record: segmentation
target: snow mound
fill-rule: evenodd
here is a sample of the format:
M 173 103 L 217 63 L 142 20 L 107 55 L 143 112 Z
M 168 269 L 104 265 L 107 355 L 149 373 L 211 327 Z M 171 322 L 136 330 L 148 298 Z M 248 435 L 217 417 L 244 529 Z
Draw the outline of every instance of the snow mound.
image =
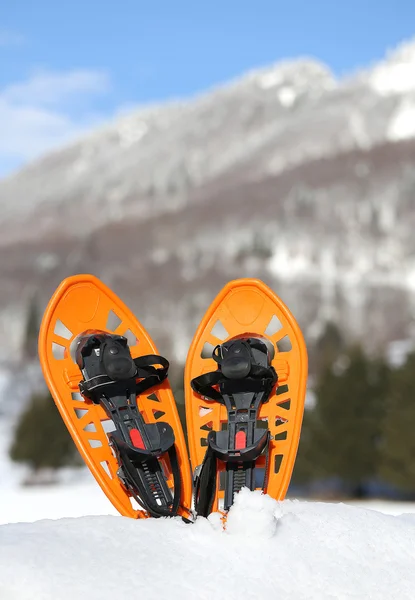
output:
M 112 600 L 116 598 L 177 599 L 237 599 L 256 598 L 325 599 L 390 598 L 390 594 L 401 600 L 414 597 L 415 579 L 415 518 L 388 516 L 377 512 L 344 505 L 287 501 L 279 503 L 260 493 L 242 490 L 229 514 L 226 532 L 222 530 L 219 514 L 214 514 L 207 519 L 199 518 L 195 524 L 187 525 L 179 519 L 152 519 L 139 521 L 113 516 L 96 516 L 0 526 L 0 599 L 5 600 L 84 600 Z

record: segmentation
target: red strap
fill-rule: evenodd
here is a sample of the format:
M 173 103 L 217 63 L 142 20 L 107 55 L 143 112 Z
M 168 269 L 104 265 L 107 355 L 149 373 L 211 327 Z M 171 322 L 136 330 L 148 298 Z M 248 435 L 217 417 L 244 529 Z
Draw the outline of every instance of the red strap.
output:
M 138 429 L 134 429 L 130 430 L 130 437 L 133 445 L 137 448 L 142 449 L 146 449 L 144 442 L 140 433 Z
M 235 449 L 237 450 L 241 449 L 246 448 L 246 433 L 242 430 L 235 435 Z

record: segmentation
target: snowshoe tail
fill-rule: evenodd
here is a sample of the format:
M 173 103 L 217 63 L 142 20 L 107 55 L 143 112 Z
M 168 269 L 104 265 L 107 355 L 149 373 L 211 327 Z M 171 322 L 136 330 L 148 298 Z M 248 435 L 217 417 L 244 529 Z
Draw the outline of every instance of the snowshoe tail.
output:
M 261 280 L 241 279 L 230 282 L 220 293 L 209 308 L 196 333 L 188 354 L 185 372 L 186 416 L 191 464 L 194 472 L 195 496 L 195 507 L 197 514 L 204 516 L 219 509 L 228 510 L 233 503 L 235 493 L 245 486 L 252 490 L 260 489 L 279 500 L 284 498 L 290 481 L 299 442 L 305 399 L 307 372 L 307 351 L 300 328 L 284 303 Z
M 180 515 L 187 518 L 191 508 L 191 477 L 185 440 L 173 395 L 167 379 L 169 362 L 159 355 L 153 342 L 143 327 L 116 295 L 93 275 L 78 275 L 64 280 L 51 298 L 42 321 L 39 339 L 39 355 L 44 377 L 62 417 L 82 457 L 108 498 L 122 515 L 135 518 L 170 516 Z M 136 500 L 140 508 L 133 507 L 132 498 Z

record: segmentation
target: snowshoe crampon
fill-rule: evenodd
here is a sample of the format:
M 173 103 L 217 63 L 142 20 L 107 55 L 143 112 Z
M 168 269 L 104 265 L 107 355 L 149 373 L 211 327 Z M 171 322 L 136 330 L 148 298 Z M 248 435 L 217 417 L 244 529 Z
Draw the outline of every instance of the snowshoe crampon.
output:
M 235 493 L 245 486 L 252 490 L 261 489 L 276 499 L 284 499 L 290 481 L 298 446 L 303 414 L 307 374 L 307 351 L 302 334 L 293 316 L 281 300 L 260 280 L 242 279 L 229 282 L 210 306 L 196 333 L 188 354 L 185 373 L 186 415 L 191 463 L 194 473 L 196 513 L 203 516 L 219 509 L 228 510 L 233 503 Z
M 42 322 L 39 339 L 39 355 L 45 379 L 62 417 L 81 455 L 97 481 L 111 502 L 122 515 L 135 518 L 181 515 L 187 519 L 191 506 L 191 477 L 185 441 L 175 402 L 167 378 L 169 362 L 158 354 L 154 344 L 142 326 L 120 299 L 98 279 L 90 275 L 80 275 L 64 279 L 50 301 Z M 132 498 L 136 500 L 140 508 L 133 507 Z

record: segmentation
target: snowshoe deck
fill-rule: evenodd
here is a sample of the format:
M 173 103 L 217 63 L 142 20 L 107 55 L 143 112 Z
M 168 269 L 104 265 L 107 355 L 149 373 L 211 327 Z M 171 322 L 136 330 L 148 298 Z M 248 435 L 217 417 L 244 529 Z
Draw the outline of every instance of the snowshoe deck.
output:
M 303 414 L 307 374 L 307 352 L 302 334 L 293 316 L 281 300 L 262 281 L 251 279 L 239 279 L 231 282 L 221 291 L 208 310 L 195 335 L 187 357 L 185 373 L 186 416 L 191 464 L 194 472 L 196 513 L 204 516 L 220 508 L 226 512 L 233 502 L 234 494 L 246 485 L 251 489 L 261 489 L 276 499 L 284 499 L 290 481 L 298 446 Z
M 191 478 L 186 445 L 176 405 L 167 378 L 168 362 L 158 355 L 154 344 L 145 329 L 116 295 L 93 275 L 78 275 L 64 280 L 51 298 L 42 322 L 39 339 L 39 355 L 45 379 L 62 417 L 82 457 L 108 498 L 122 515 L 134 518 L 153 516 L 167 516 L 178 514 L 188 518 L 191 506 Z M 133 497 L 143 509 L 135 508 L 131 501 Z

